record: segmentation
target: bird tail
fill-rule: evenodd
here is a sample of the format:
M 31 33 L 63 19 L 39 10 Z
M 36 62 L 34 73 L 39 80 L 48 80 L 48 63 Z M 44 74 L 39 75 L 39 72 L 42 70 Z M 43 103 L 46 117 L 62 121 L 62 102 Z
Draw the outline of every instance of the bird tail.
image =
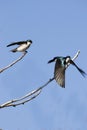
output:
M 15 53 L 17 50 L 17 48 L 14 49 L 10 51 L 13 52 Z

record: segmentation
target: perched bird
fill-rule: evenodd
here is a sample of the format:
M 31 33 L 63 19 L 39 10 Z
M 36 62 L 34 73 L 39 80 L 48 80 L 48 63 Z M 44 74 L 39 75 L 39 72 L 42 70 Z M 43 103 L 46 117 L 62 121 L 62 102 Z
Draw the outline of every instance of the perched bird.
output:
M 7 47 L 15 45 L 20 45 L 16 48 L 11 50 L 13 52 L 24 52 L 29 48 L 32 43 L 32 40 L 27 40 L 25 41 L 21 41 L 12 43 L 8 45 L 7 46 Z
M 77 66 L 72 60 L 70 56 L 65 56 L 67 57 L 55 57 L 51 60 L 47 62 L 49 63 L 53 62 L 57 62 L 55 64 L 54 74 L 54 78 L 59 85 L 64 88 L 65 88 L 65 71 L 67 67 L 67 66 L 69 63 L 75 66 L 81 74 L 85 77 L 85 75 L 87 75 L 84 71 Z

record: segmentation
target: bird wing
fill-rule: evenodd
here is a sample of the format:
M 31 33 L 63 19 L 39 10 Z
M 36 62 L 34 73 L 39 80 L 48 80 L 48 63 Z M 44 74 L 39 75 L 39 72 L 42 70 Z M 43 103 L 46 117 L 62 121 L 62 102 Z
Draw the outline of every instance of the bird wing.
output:
M 75 66 L 82 75 L 84 77 L 87 75 L 84 71 L 77 66 L 71 59 L 70 62 L 70 63 Z
M 60 58 L 59 60 L 58 58 L 55 65 L 54 76 L 56 81 L 61 87 L 65 88 L 65 68 L 62 66 Z
M 20 45 L 25 43 L 25 41 L 20 41 L 18 42 L 14 42 L 8 45 L 7 46 L 7 47 L 15 45 Z

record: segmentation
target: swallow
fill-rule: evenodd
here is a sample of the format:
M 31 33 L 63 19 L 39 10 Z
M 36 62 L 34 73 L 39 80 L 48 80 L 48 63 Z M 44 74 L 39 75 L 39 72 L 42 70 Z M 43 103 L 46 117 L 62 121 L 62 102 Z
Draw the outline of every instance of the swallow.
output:
M 77 69 L 82 75 L 84 77 L 87 75 L 84 71 L 77 66 L 71 58 L 70 56 L 63 57 L 61 56 L 59 57 L 55 57 L 51 60 L 48 61 L 48 63 L 55 62 L 54 76 L 54 78 L 59 85 L 64 88 L 65 88 L 65 71 L 67 67 L 67 66 L 69 63 L 75 66 Z
M 29 48 L 32 43 L 32 40 L 28 40 L 24 41 L 14 42 L 6 46 L 9 47 L 15 45 L 20 45 L 16 48 L 11 50 L 13 52 L 26 52 L 24 51 L 28 52 L 26 50 Z

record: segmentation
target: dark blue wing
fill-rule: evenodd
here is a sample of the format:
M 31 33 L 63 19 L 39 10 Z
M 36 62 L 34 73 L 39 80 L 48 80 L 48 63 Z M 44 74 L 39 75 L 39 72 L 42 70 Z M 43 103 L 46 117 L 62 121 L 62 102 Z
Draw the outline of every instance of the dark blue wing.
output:
M 54 73 L 54 77 L 56 81 L 61 87 L 65 88 L 65 68 L 63 67 L 60 59 L 59 59 L 56 61 Z
M 20 41 L 18 42 L 14 42 L 8 45 L 7 46 L 7 47 L 15 45 L 20 45 L 26 43 L 26 41 Z

